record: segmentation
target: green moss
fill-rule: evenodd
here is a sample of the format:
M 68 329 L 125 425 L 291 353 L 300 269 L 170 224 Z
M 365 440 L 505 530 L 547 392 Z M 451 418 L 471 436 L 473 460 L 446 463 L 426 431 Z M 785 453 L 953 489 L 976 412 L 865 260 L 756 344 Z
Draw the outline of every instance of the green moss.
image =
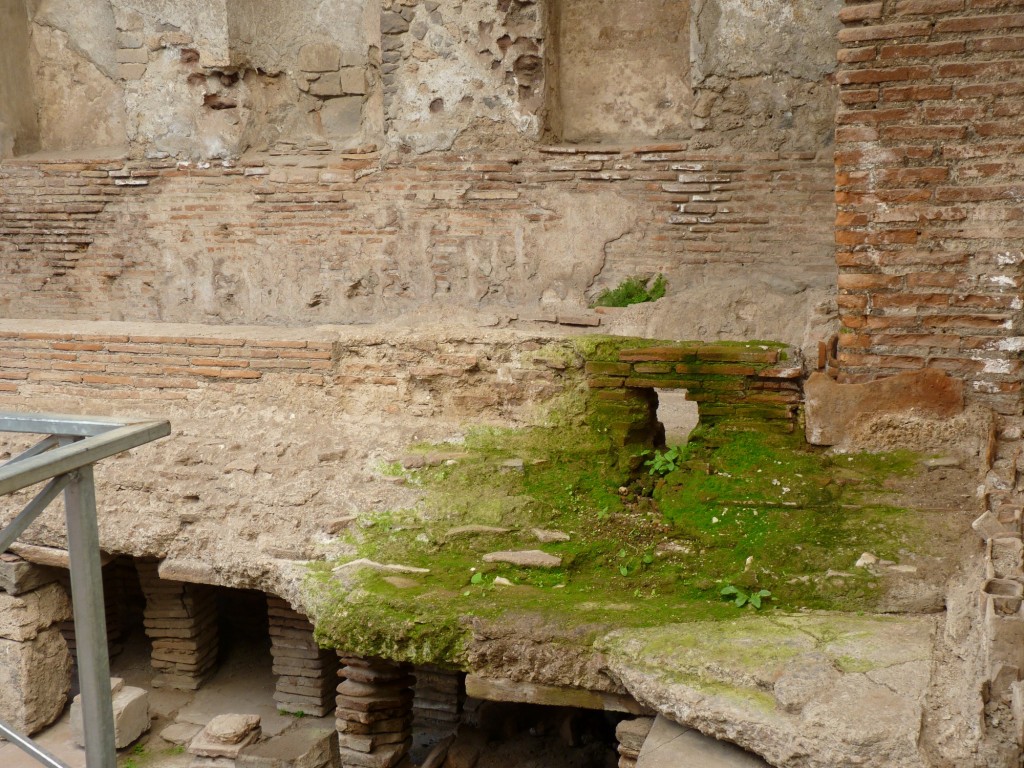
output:
M 606 307 L 625 307 L 634 304 L 652 302 L 664 297 L 667 285 L 664 275 L 659 274 L 653 281 L 635 277 L 625 279 L 615 288 L 602 291 L 592 305 Z
M 851 567 L 863 550 L 896 561 L 901 548 L 922 548 L 926 537 L 907 510 L 892 504 L 884 479 L 914 471 L 916 457 L 910 453 L 834 456 L 804 444 L 800 436 L 747 430 L 734 423 L 695 429 L 674 470 L 661 478 L 650 475 L 637 448 L 623 448 L 615 433 L 618 423 L 640 415 L 642 403 L 611 402 L 595 413 L 578 361 L 614 361 L 622 349 L 666 344 L 655 340 L 592 335 L 554 346 L 567 361 L 571 386 L 538 426 L 522 429 L 470 428 L 452 461 L 415 471 L 384 464 L 381 471 L 401 472 L 424 492 L 415 507 L 366 515 L 345 536 L 355 557 L 430 570 L 397 585 L 380 571 L 363 570 L 340 581 L 330 571 L 342 561 L 312 569 L 306 587 L 320 643 L 356 654 L 451 666 L 464 665 L 471 621 L 504 622 L 517 615 L 549 621 L 584 644 L 613 628 L 649 628 L 690 621 L 735 618 L 741 611 L 719 596 L 724 584 L 770 589 L 774 597 L 761 614 L 787 609 L 870 610 L 876 605 L 881 585 L 868 571 Z M 539 549 L 562 558 L 561 568 L 543 569 L 482 562 L 486 552 Z M 531 529 L 560 530 L 569 535 L 569 541 L 540 543 Z M 417 450 L 450 452 L 450 446 L 420 445 Z M 467 526 L 486 526 L 503 531 L 457 531 Z M 496 586 L 498 576 L 516 586 Z

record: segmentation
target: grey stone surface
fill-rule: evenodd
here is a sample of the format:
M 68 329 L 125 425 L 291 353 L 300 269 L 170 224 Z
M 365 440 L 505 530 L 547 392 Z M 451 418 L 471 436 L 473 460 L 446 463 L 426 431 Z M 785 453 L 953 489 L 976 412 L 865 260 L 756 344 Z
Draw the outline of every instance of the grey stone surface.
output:
M 637 759 L 637 768 L 771 768 L 762 758 L 745 751 L 733 744 L 708 737 L 693 729 L 682 726 L 662 716 L 657 716 Z
M 190 723 L 176 722 L 162 729 L 159 735 L 163 740 L 176 745 L 187 745 L 197 734 L 203 730 L 202 726 Z
M 338 758 L 338 733 L 335 729 L 297 727 L 271 739 L 247 747 L 240 752 L 236 762 L 237 768 L 322 768 L 335 765 Z
M 931 618 L 855 617 L 836 614 L 780 615 L 771 617 L 751 616 L 727 622 L 701 622 L 643 630 L 618 630 L 598 643 L 610 671 L 641 704 L 647 704 L 670 719 L 763 756 L 772 765 L 798 765 L 802 768 L 852 768 L 863 764 L 920 768 L 930 765 L 919 743 L 937 620 Z

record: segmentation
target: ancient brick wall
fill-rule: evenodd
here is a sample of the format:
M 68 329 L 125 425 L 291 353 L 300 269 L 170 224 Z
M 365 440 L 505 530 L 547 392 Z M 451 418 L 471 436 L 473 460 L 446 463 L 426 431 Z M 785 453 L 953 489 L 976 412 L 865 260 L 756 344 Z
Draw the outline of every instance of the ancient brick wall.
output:
M 292 324 L 377 321 L 428 304 L 499 309 L 523 320 L 562 308 L 580 307 L 600 290 L 638 273 L 665 273 L 676 296 L 720 271 L 752 268 L 760 276 L 826 293 L 832 282 L 830 164 L 813 153 L 704 155 L 679 144 L 615 149 L 558 146 L 518 153 L 428 156 L 396 166 L 384 165 L 377 155 L 282 154 L 248 157 L 235 166 L 200 167 L 167 161 L 42 162 L 36 159 L 9 160 L 0 165 L 0 316 L 193 322 Z
M 838 79 L 842 103 L 837 116 L 836 182 L 839 301 L 843 331 L 839 338 L 842 378 L 851 381 L 927 366 L 943 369 L 968 381 L 970 395 L 1004 414 L 1021 413 L 1021 297 L 1024 232 L 1020 226 L 1020 175 L 1021 127 L 1024 21 L 1018 3 L 1007 0 L 885 0 L 881 2 L 848 2 L 843 10 Z

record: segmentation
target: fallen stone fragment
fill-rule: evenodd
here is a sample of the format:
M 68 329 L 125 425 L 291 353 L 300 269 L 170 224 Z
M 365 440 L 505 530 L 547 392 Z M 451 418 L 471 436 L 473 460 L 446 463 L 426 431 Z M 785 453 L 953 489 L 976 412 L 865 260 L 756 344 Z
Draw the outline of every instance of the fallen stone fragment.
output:
M 258 740 L 260 736 L 260 717 L 256 715 L 224 714 L 213 718 L 202 731 L 191 742 L 187 750 L 189 754 L 202 757 L 236 759 L 243 749 Z
M 159 734 L 160 738 L 169 743 L 177 745 L 184 745 L 189 743 L 203 728 L 202 726 L 185 722 L 176 722 L 163 729 Z
M 569 534 L 559 530 L 552 530 L 533 528 L 530 532 L 542 543 L 549 543 L 566 542 L 572 540 Z
M 111 678 L 111 687 L 113 710 L 115 748 L 122 749 L 128 747 L 150 728 L 151 722 L 149 711 L 148 692 L 144 689 L 125 686 L 122 678 Z M 71 725 L 75 743 L 84 747 L 85 743 L 82 715 L 81 693 L 73 698 L 70 713 Z
M 501 576 L 495 578 L 493 582 L 495 586 L 515 586 L 515 584 L 509 580 Z
M 538 550 L 528 550 L 524 551 L 507 551 L 488 553 L 483 556 L 484 562 L 493 563 L 504 563 L 526 567 L 556 568 L 561 566 L 563 558 Z
M 382 571 L 411 574 L 425 574 L 430 573 L 430 569 L 396 564 L 384 564 L 364 558 L 362 558 L 339 565 L 332 570 L 336 574 L 349 570 L 353 571 L 365 568 Z
M 226 714 L 215 717 L 209 722 L 204 731 L 208 737 L 220 743 L 227 744 L 237 744 L 254 730 L 259 727 L 261 718 L 257 715 L 247 714 Z
M 878 558 L 874 555 L 865 551 L 855 563 L 855 567 L 864 568 L 878 563 Z
M 498 535 L 508 533 L 512 530 L 508 528 L 480 525 L 467 525 L 453 528 L 448 531 L 444 537 L 447 540 L 461 536 L 478 535 Z

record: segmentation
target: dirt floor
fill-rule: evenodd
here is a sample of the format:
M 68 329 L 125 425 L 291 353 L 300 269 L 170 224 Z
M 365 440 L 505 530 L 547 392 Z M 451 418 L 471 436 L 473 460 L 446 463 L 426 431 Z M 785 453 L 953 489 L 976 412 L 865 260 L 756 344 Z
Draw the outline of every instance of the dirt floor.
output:
M 220 713 L 259 714 L 265 738 L 275 736 L 293 728 L 312 727 L 334 727 L 333 715 L 324 718 L 298 717 L 279 714 L 273 699 L 274 685 L 268 644 L 235 644 L 222 662 L 216 674 L 197 692 L 150 688 L 153 672 L 149 664 L 149 643 L 139 631 L 128 638 L 123 651 L 111 661 L 111 675 L 125 679 L 126 685 L 148 689 L 152 726 L 133 746 L 120 752 L 119 765 L 123 768 L 186 768 L 191 759 L 182 746 L 159 737 L 167 727 L 176 723 L 202 726 Z M 84 750 L 73 743 L 68 707 L 58 722 L 33 738 L 71 768 L 86 768 Z M 38 768 L 38 764 L 11 744 L 0 745 L 0 767 L 5 768 Z

